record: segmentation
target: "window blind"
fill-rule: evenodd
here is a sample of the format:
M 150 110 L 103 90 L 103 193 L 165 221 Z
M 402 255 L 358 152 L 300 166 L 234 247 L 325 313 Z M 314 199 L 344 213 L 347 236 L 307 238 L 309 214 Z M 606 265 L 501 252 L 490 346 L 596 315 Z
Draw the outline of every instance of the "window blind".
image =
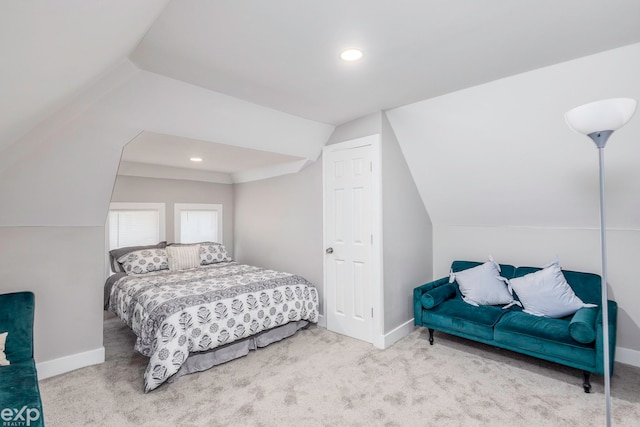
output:
M 157 244 L 160 240 L 160 223 L 159 212 L 156 210 L 110 210 L 109 215 L 109 250 L 122 247 Z
M 193 243 L 207 241 L 218 242 L 218 212 L 214 210 L 186 210 L 184 209 L 180 211 L 180 237 L 181 243 Z

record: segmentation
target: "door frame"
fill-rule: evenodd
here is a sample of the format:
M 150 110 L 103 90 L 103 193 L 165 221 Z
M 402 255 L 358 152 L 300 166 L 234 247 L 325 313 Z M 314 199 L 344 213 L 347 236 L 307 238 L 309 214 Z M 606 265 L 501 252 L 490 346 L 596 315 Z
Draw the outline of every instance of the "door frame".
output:
M 329 245 L 327 238 L 326 184 L 324 159 L 327 153 L 367 146 L 371 146 L 371 152 L 372 172 L 371 176 L 372 192 L 372 221 L 371 230 L 373 237 L 373 241 L 371 253 L 371 264 L 372 296 L 371 300 L 373 311 L 371 342 L 377 348 L 385 349 L 384 330 L 384 308 L 383 263 L 382 190 L 381 155 L 381 134 L 375 134 L 363 137 L 325 146 L 323 150 L 323 166 L 322 170 L 323 200 L 323 247 L 322 251 L 323 261 L 323 307 L 326 316 L 328 306 L 327 293 L 327 258 L 324 251 Z

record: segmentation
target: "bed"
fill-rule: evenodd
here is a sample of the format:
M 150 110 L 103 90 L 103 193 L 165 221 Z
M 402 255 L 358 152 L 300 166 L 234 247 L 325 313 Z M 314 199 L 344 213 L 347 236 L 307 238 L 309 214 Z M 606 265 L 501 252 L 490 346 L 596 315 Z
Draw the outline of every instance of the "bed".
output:
M 316 288 L 304 278 L 296 275 L 237 263 L 228 257 L 222 245 L 208 242 L 192 245 L 162 246 L 163 242 L 143 249 L 127 248 L 111 254 L 112 267 L 123 270 L 111 276 L 105 284 L 105 305 L 132 329 L 137 337 L 135 349 L 150 359 L 144 375 L 144 391 L 148 392 L 181 375 L 202 370 L 244 355 L 250 350 L 263 346 L 293 334 L 299 329 L 318 320 L 318 297 Z M 187 251 L 191 260 L 185 261 Z

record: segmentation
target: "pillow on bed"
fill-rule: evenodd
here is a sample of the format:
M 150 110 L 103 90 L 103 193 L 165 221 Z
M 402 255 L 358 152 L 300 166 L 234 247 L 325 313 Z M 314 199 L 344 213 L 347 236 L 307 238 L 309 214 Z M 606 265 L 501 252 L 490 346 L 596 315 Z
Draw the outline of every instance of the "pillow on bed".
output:
M 109 252 L 111 269 L 114 273 L 121 272 L 125 271 L 121 264 L 119 263 L 118 259 L 125 255 L 135 251 L 146 249 L 164 249 L 167 245 L 167 241 L 162 241 L 155 245 L 135 246 L 119 248 L 114 249 Z
M 8 335 L 8 331 L 0 334 L 0 366 L 5 366 L 10 365 L 10 362 L 7 360 L 5 352 L 5 345 L 6 339 Z
M 174 271 L 195 268 L 199 267 L 201 262 L 200 255 L 200 247 L 197 243 L 196 245 L 178 246 L 168 246 L 166 249 L 168 256 L 168 260 L 169 270 Z
M 166 270 L 169 268 L 168 263 L 168 256 L 165 249 L 146 249 L 135 251 L 118 258 L 118 262 L 121 263 L 124 270 L 128 275 L 143 274 L 155 271 Z
M 223 244 L 217 243 L 211 243 L 209 244 L 200 244 L 200 262 L 202 265 L 206 265 L 215 263 L 233 261 L 228 255 L 225 248 Z

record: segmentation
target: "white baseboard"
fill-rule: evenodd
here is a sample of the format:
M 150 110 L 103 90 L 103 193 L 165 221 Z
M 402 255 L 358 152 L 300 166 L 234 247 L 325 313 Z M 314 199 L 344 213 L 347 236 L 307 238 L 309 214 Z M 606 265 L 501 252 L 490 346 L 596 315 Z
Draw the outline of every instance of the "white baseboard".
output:
M 388 333 L 384 335 L 383 344 L 383 348 L 387 348 L 389 347 L 412 332 L 415 327 L 413 317 L 411 319 L 397 327 Z
M 615 361 L 621 363 L 631 365 L 636 367 L 640 367 L 640 351 L 620 347 L 616 347 Z
M 319 327 L 326 328 L 326 319 L 324 315 L 320 314 L 319 314 L 318 318 L 318 322 L 317 324 Z
M 105 361 L 105 351 L 104 347 L 100 347 L 100 348 L 81 353 L 71 355 L 48 361 L 42 362 L 36 364 L 38 379 L 41 380 L 75 370 L 84 367 L 102 363 Z
M 411 319 L 397 327 L 388 333 L 383 335 L 374 335 L 372 344 L 377 348 L 382 349 L 388 348 L 396 342 L 403 338 L 413 331 L 415 327 L 413 317 Z M 326 328 L 326 319 L 324 315 L 320 314 L 318 317 L 318 321 L 317 325 L 320 327 Z

